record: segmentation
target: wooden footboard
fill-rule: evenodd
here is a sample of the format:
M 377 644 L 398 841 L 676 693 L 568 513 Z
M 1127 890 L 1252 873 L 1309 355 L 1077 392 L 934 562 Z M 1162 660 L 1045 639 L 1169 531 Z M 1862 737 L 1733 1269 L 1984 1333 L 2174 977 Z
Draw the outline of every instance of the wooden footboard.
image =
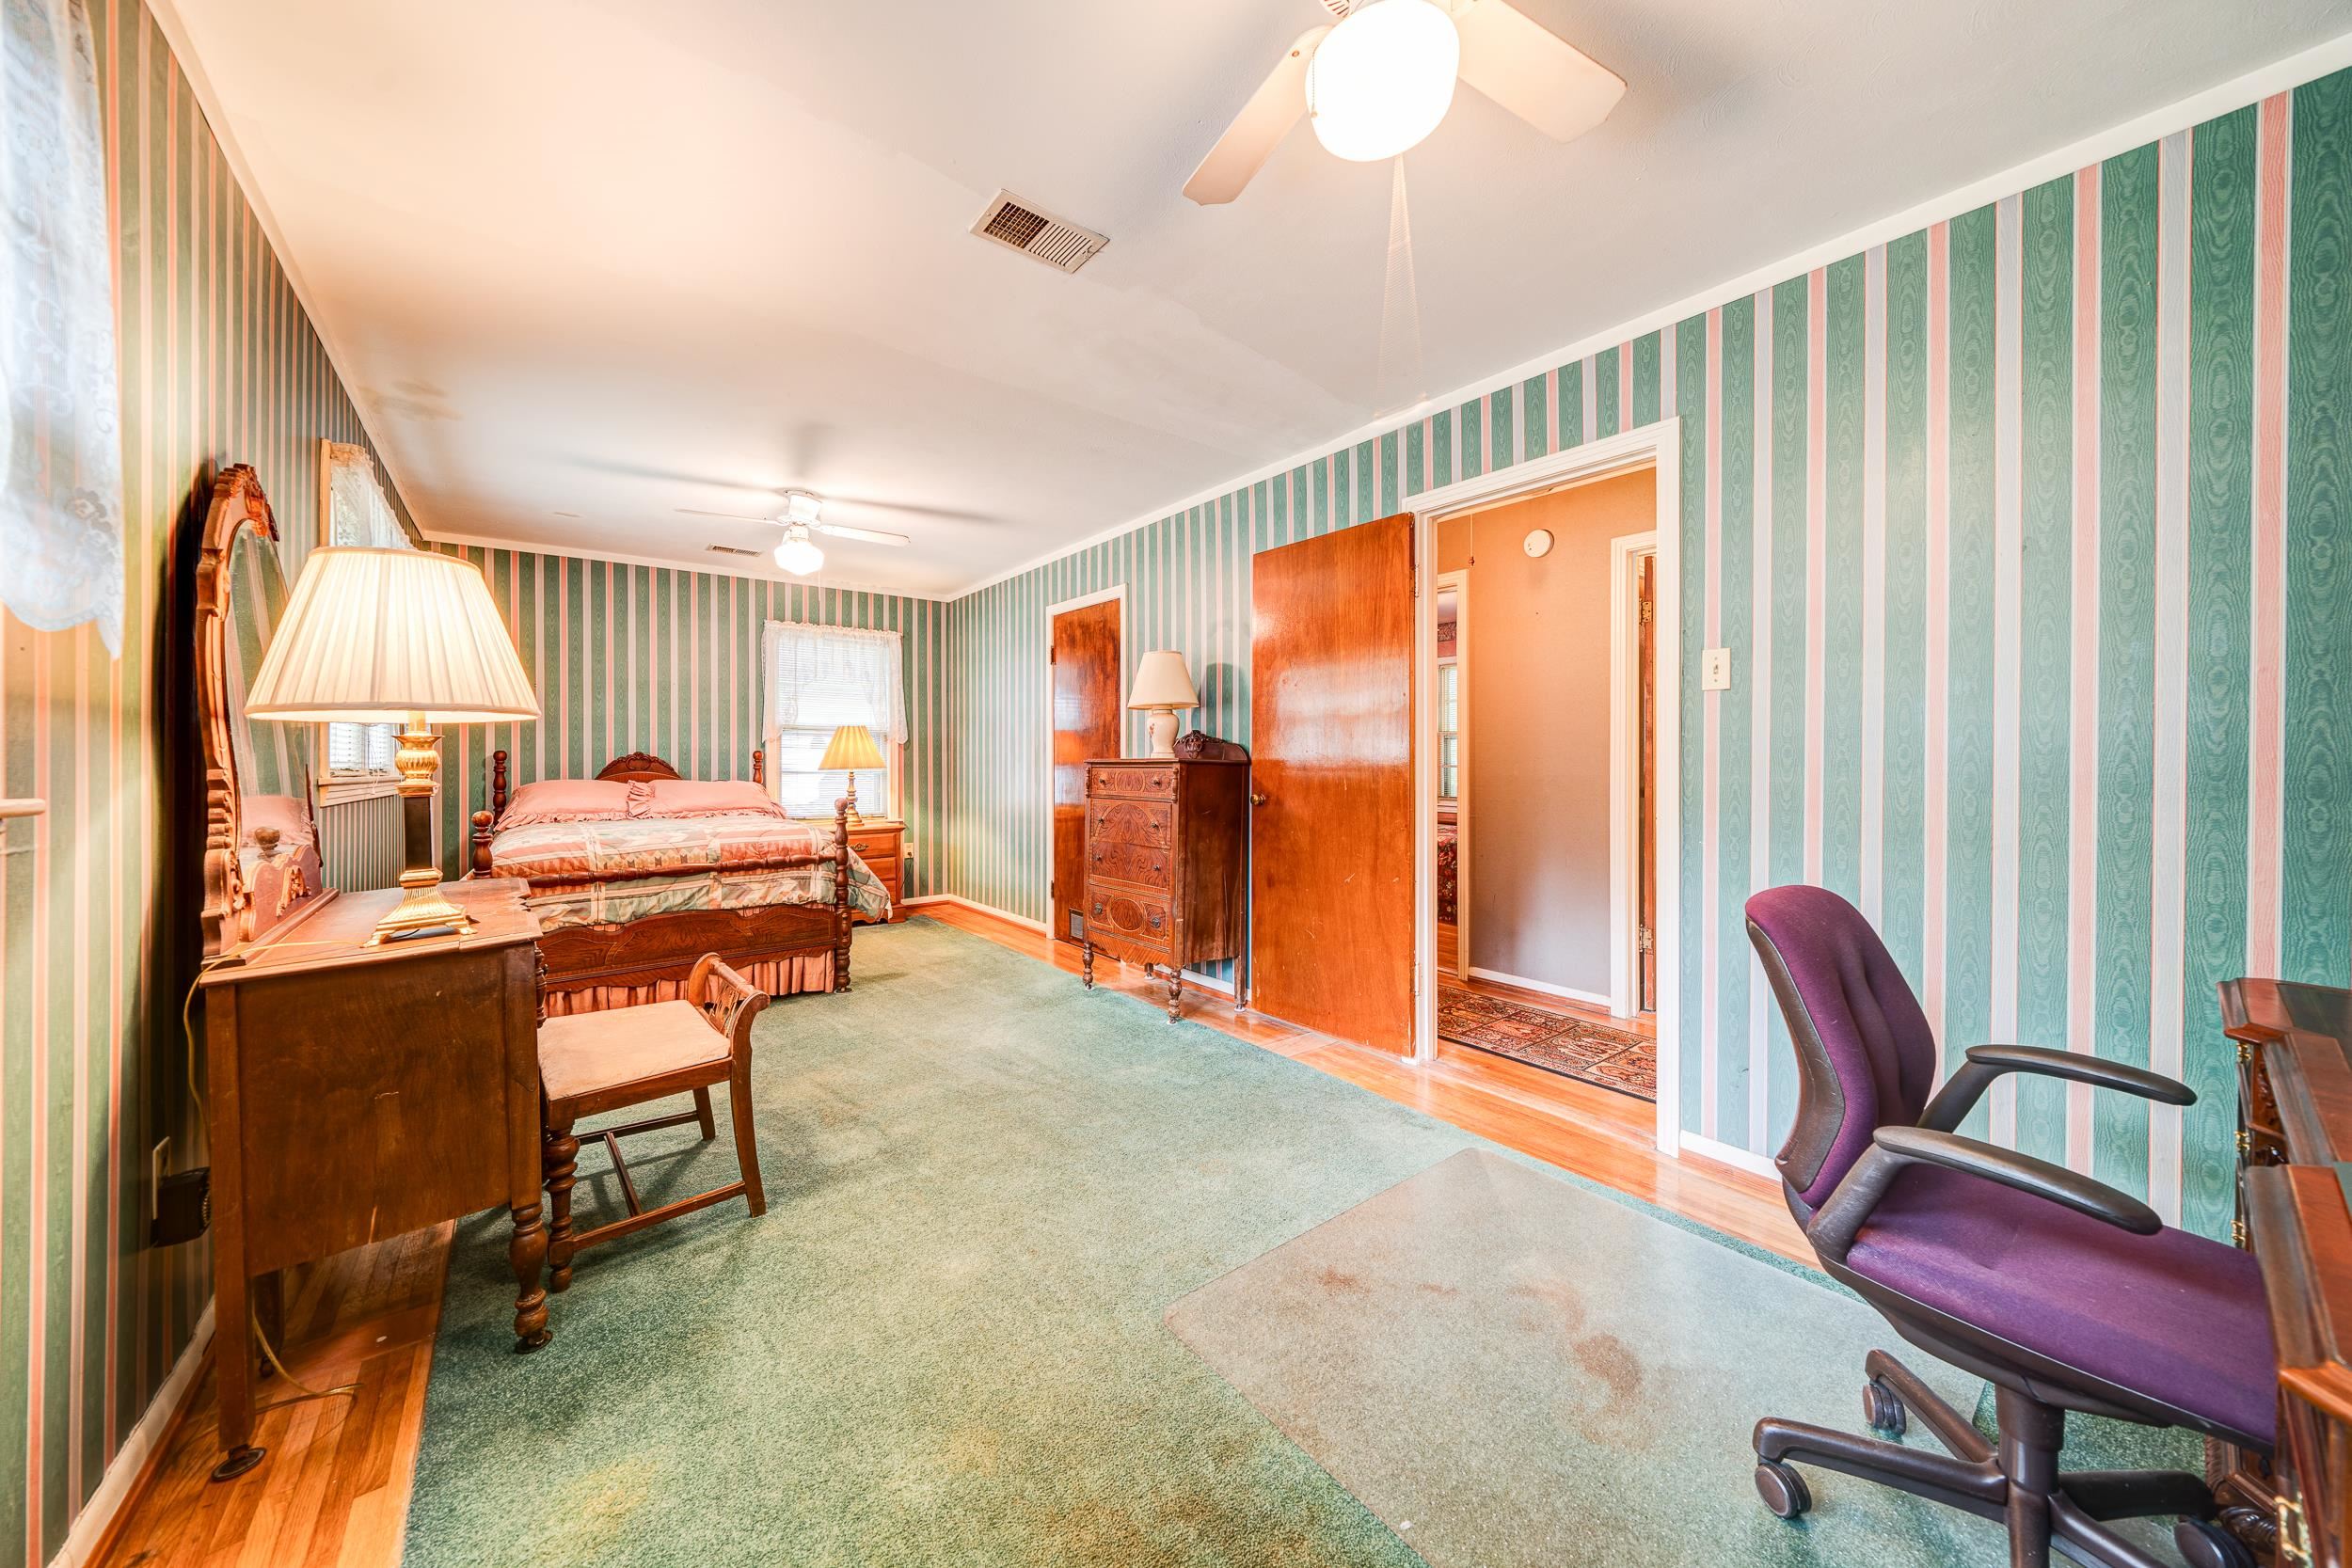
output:
M 539 938 L 543 994 L 636 990 L 684 986 L 700 958 L 712 953 L 734 968 L 831 957 L 830 990 L 851 989 L 852 857 L 846 798 L 836 801 L 834 843 L 830 849 L 731 864 L 730 873 L 777 869 L 832 861 L 834 872 L 833 899 L 827 904 L 786 904 L 739 910 L 679 911 L 619 924 L 564 927 Z M 498 750 L 489 759 L 492 809 L 472 815 L 472 858 L 475 876 L 492 876 L 491 841 L 507 798 L 507 752 Z M 624 767 L 660 768 L 653 776 L 677 776 L 658 759 L 635 755 L 607 766 L 606 776 Z M 532 889 L 627 879 L 561 876 L 527 880 Z M 756 752 L 752 765 L 755 781 L 763 770 Z

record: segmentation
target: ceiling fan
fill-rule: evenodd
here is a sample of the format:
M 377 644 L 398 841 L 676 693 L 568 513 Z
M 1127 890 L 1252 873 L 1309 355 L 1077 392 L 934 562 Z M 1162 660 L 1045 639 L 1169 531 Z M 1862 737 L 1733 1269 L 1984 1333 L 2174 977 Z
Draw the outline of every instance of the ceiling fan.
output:
M 813 492 L 789 488 L 780 493 L 785 508 L 780 515 L 759 517 L 689 508 L 678 509 L 682 514 L 765 523 L 783 528 L 786 535 L 772 554 L 778 566 L 795 575 L 805 576 L 822 568 L 825 555 L 811 538 L 811 532 L 899 547 L 911 543 L 907 535 L 821 521 L 823 499 Z
M 1401 154 L 1433 132 L 1450 108 L 1457 78 L 1563 143 L 1581 136 L 1603 121 L 1626 90 L 1625 81 L 1502 0 L 1322 0 L 1338 20 L 1301 34 L 1188 180 L 1184 193 L 1200 205 L 1227 203 L 1238 196 L 1303 112 L 1327 150 L 1348 161 L 1380 161 Z

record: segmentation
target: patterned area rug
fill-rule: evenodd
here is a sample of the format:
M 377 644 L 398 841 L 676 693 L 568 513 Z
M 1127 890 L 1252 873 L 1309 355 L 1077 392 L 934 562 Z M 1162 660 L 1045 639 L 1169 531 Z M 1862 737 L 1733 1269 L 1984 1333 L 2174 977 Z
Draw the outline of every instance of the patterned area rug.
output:
M 1632 1032 L 1546 1008 L 1500 999 L 1440 984 L 1438 1028 L 1440 1037 L 1654 1103 L 1657 1098 L 1655 1041 Z

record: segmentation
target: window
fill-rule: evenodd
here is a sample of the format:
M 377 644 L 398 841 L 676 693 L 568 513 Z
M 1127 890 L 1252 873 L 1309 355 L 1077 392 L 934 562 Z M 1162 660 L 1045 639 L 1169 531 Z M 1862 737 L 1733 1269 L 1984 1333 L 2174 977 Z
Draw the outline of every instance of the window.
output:
M 1438 720 L 1439 735 L 1439 794 L 1441 799 L 1451 800 L 1458 797 L 1459 746 L 1459 663 L 1449 658 L 1440 662 L 1438 669 Z
M 906 739 L 898 632 L 770 621 L 763 635 L 768 690 L 768 744 L 771 793 L 794 816 L 829 817 L 849 776 L 842 770 L 822 771 L 818 766 L 837 726 L 865 723 L 892 765 L 856 773 L 856 788 L 862 814 L 896 817 L 899 810 L 895 789 L 897 750 Z
M 362 446 L 329 441 L 321 443 L 322 544 L 386 548 L 409 547 L 410 542 L 376 480 L 372 454 Z M 327 778 L 332 782 L 396 778 L 397 723 L 332 722 L 325 726 Z

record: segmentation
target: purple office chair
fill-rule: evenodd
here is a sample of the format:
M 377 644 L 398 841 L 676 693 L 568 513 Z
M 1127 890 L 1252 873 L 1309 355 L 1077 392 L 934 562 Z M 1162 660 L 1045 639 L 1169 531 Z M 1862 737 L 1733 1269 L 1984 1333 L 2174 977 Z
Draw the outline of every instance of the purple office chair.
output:
M 1924 1013 L 1875 930 L 1847 900 L 1822 888 L 1788 885 L 1760 893 L 1746 903 L 1748 931 L 1794 1039 L 1801 1078 L 1796 1122 L 1776 1159 L 1788 1202 L 1826 1272 L 1867 1300 L 1907 1341 L 1995 1386 L 1998 1449 L 1891 1356 L 1874 1350 L 1866 1360 L 1865 1418 L 1876 1431 L 1897 1438 L 1915 1413 L 1949 1454 L 1768 1417 L 1755 1428 L 1757 1489 L 1773 1513 L 1793 1520 L 1812 1505 L 1796 1463 L 1841 1472 L 2006 1523 L 2014 1568 L 2045 1568 L 2052 1545 L 2100 1568 L 2166 1568 L 2103 1521 L 2180 1514 L 2173 1539 L 2193 1568 L 2253 1568 L 2255 1557 L 2224 1525 L 2204 1480 L 2186 1472 L 2060 1471 L 2067 1411 L 2190 1429 L 2266 1454 L 2275 1441 L 2275 1354 L 2257 1264 L 2240 1250 L 2166 1226 L 2147 1205 L 2086 1176 L 1952 1131 L 2002 1074 L 2030 1072 L 2185 1107 L 2196 1097 L 2178 1081 L 2092 1056 L 2015 1045 L 1981 1044 L 1931 1098 L 1937 1051 Z

